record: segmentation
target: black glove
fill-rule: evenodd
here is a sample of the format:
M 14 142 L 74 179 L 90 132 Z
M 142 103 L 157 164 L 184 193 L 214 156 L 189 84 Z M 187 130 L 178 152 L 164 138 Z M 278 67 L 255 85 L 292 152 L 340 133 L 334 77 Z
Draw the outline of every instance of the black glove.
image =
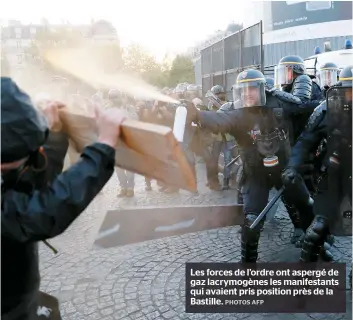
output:
M 285 187 L 286 186 L 292 184 L 295 182 L 295 179 L 297 175 L 297 171 L 296 169 L 292 167 L 287 167 L 282 174 L 282 181 Z

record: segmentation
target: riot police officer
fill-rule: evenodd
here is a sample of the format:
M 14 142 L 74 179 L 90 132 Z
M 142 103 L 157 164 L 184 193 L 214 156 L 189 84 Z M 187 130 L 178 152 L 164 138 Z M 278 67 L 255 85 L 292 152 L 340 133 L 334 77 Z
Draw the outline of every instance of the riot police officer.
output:
M 275 89 L 272 94 L 284 101 L 294 102 L 292 103 L 300 104 L 311 99 L 312 89 L 312 81 L 310 77 L 306 74 L 306 70 L 304 62 L 302 58 L 298 56 L 292 55 L 294 56 L 287 56 L 282 58 L 279 63 L 275 68 L 275 78 L 276 86 L 280 86 L 283 90 Z
M 311 223 L 308 223 L 300 259 L 304 262 L 316 262 L 319 256 L 320 250 L 335 220 L 342 221 L 339 211 L 342 198 L 347 195 L 351 205 L 352 187 L 351 177 L 352 175 L 352 152 L 351 148 L 352 142 L 352 82 L 353 78 L 352 73 L 353 66 L 348 66 L 341 71 L 338 83 L 327 91 L 327 99 L 315 109 L 308 122 L 306 129 L 300 136 L 292 150 L 292 154 L 287 167 L 282 176 L 283 182 L 286 186 L 290 186 L 295 180 L 300 179 L 298 172 L 299 168 L 304 162 L 308 155 L 316 150 L 323 138 L 327 138 L 327 151 L 323 163 L 323 173 L 318 186 L 313 209 L 314 217 Z M 351 233 L 351 225 L 347 227 Z
M 324 99 L 324 96 L 319 86 L 311 78 L 306 72 L 304 61 L 301 57 L 293 55 L 295 56 L 286 56 L 281 59 L 275 69 L 275 87 L 281 87 L 282 91 L 277 89 L 272 94 L 285 101 L 291 101 L 298 104 L 305 103 L 311 100 L 316 100 L 320 101 Z M 306 122 L 304 121 L 304 127 Z M 298 135 L 301 133 L 301 130 Z
M 319 87 L 316 85 L 306 73 L 305 65 L 303 60 L 300 56 L 291 55 L 282 58 L 279 62 L 275 69 L 275 81 L 276 88 L 270 89 L 272 95 L 283 101 L 291 102 L 302 106 L 303 112 L 292 116 L 291 127 L 292 135 L 291 144 L 293 145 L 296 140 L 303 130 L 308 119 L 314 109 L 320 102 L 324 98 Z M 298 210 L 291 204 L 287 203 L 283 197 L 282 198 L 284 204 L 294 226 L 294 233 L 291 242 L 296 243 L 302 235 Z M 282 90 L 277 89 L 279 85 Z
M 208 93 L 206 93 L 206 98 L 210 99 L 209 100 L 209 104 L 208 106 L 209 110 L 213 111 L 217 111 L 226 101 L 226 94 L 223 86 L 219 85 L 214 85 Z
M 326 149 L 326 138 L 324 138 L 318 143 L 318 147 L 310 154 L 306 157 L 305 166 L 309 169 L 302 173 L 306 184 L 311 193 L 314 193 L 316 189 L 316 182 L 320 175 L 321 175 L 322 159 L 325 155 Z M 329 87 L 337 83 L 337 67 L 334 63 L 328 62 L 321 66 L 319 75 L 320 81 L 320 85 L 326 93 Z M 303 241 L 302 229 L 299 225 L 301 224 L 299 216 L 300 214 L 293 205 L 285 204 L 287 210 L 295 227 L 295 232 L 292 238 L 292 243 L 296 243 L 297 248 L 301 246 Z M 333 244 L 334 239 L 331 235 L 327 237 L 327 243 L 325 243 L 325 250 L 321 250 L 321 257 L 325 260 L 332 260 L 333 256 L 329 250 L 329 246 Z M 326 104 L 325 100 L 323 103 Z
M 338 67 L 335 63 L 329 62 L 327 62 L 320 67 L 319 71 L 319 75 L 320 87 L 321 87 L 323 91 L 325 96 L 327 91 L 331 86 L 335 85 L 338 81 Z
M 250 69 L 240 73 L 233 89 L 234 100 L 238 99 L 233 105 L 233 110 L 222 112 L 214 112 L 199 111 L 188 104 L 190 120 L 198 121 L 201 126 L 209 129 L 215 133 L 230 133 L 236 139 L 243 164 L 245 173 L 245 180 L 242 190 L 244 202 L 244 221 L 241 239 L 242 262 L 256 262 L 258 254 L 258 243 L 260 236 L 260 231 L 264 222 L 261 222 L 258 229 L 252 230 L 250 226 L 267 204 L 270 189 L 274 186 L 278 189 L 281 185 L 281 172 L 288 160 L 290 152 L 290 145 L 286 119 L 299 110 L 301 105 L 284 103 L 270 94 L 266 94 L 265 86 L 266 81 L 261 71 Z M 284 193 L 289 202 L 295 202 L 294 196 L 288 188 Z
M 222 101 L 226 101 L 226 94 L 223 86 L 220 85 L 216 85 L 211 88 L 211 92 L 215 95 Z

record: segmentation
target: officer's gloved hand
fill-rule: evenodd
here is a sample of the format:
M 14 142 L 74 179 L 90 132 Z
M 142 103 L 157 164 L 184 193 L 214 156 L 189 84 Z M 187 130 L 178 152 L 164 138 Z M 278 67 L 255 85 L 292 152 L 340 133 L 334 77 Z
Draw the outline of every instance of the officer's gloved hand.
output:
M 187 111 L 187 118 L 190 123 L 198 120 L 199 112 L 200 112 L 194 104 L 193 102 L 186 100 L 180 100 L 180 103 L 184 106 L 186 107 Z
M 285 187 L 286 186 L 292 184 L 293 184 L 297 175 L 297 173 L 296 169 L 292 167 L 287 167 L 289 168 L 286 168 L 282 175 L 282 181 Z
M 270 93 L 272 89 L 275 89 L 273 88 L 275 87 L 268 85 L 266 82 L 265 87 L 266 92 L 269 92 Z

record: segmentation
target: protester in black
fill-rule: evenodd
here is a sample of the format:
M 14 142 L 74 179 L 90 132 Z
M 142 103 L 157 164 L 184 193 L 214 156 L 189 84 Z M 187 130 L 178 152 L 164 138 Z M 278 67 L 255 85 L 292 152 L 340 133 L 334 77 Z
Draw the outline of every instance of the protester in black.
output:
M 34 108 L 29 97 L 9 78 L 1 77 L 1 176 L 2 180 L 1 205 L 1 239 L 2 245 L 1 256 L 2 291 L 1 310 L 2 319 L 14 319 L 18 320 L 37 319 L 38 295 L 40 282 L 38 254 L 38 241 L 49 239 L 63 233 L 90 203 L 110 178 L 114 170 L 115 156 L 115 146 L 120 133 L 120 124 L 123 120 L 118 110 L 111 109 L 99 114 L 98 120 L 99 136 L 97 143 L 87 146 L 83 152 L 80 161 L 61 174 L 51 183 L 46 180 L 46 173 L 51 170 L 50 159 L 55 152 L 55 148 L 51 149 L 52 153 L 48 160 L 45 153 L 49 132 L 60 124 L 58 108 L 61 104 L 49 103 L 43 109 L 43 115 Z M 58 157 L 62 157 L 61 162 L 62 169 L 64 152 L 60 151 Z M 61 171 L 57 166 L 55 172 Z

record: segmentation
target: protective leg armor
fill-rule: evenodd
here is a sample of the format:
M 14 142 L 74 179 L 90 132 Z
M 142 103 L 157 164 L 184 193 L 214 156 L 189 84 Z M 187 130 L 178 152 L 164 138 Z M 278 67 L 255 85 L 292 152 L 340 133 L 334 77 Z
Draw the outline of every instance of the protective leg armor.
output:
M 245 216 L 244 224 L 242 228 L 241 243 L 241 263 L 256 263 L 258 256 L 258 245 L 261 233 L 261 230 L 264 224 L 264 220 L 259 224 L 255 230 L 250 229 L 251 224 L 254 222 L 258 215 L 259 214 L 253 213 L 246 213 Z
M 297 210 L 294 206 L 289 204 L 285 201 L 284 197 L 282 197 L 282 202 L 283 202 L 285 206 L 289 216 L 292 222 L 294 227 L 294 231 L 292 236 L 291 241 L 292 244 L 296 244 L 301 238 L 303 235 L 303 230 L 301 224 L 300 216 Z
M 309 227 L 306 232 L 302 248 L 300 261 L 305 262 L 314 262 L 318 261 L 320 253 L 325 241 L 329 231 L 329 226 L 327 218 L 322 216 L 317 215 L 314 219 Z

